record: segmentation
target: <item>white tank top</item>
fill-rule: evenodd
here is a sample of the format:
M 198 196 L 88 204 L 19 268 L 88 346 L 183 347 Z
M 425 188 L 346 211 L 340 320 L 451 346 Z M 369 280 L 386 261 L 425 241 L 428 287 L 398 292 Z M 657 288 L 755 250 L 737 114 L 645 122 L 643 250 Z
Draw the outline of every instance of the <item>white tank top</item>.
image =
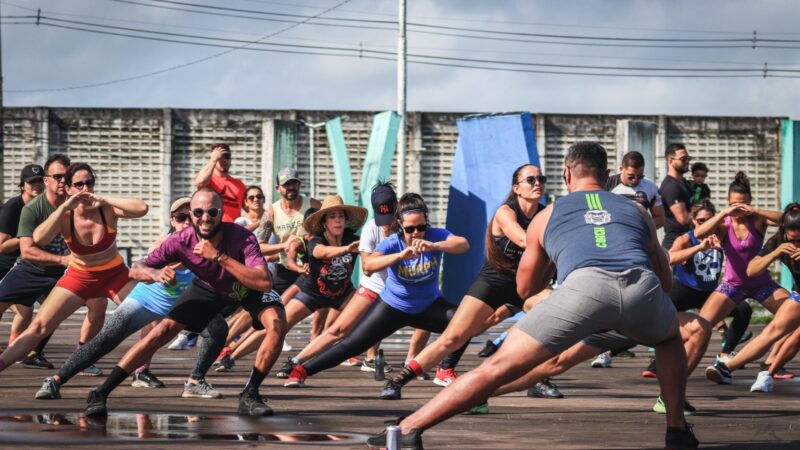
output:
M 303 236 L 306 233 L 302 226 L 305 212 L 310 206 L 310 198 L 301 195 L 302 204 L 298 212 L 293 215 L 288 215 L 282 208 L 279 200 L 272 204 L 273 214 L 273 227 L 274 233 L 280 243 L 285 243 L 291 235 Z M 279 253 L 279 263 L 286 267 L 287 260 L 287 256 L 285 252 Z

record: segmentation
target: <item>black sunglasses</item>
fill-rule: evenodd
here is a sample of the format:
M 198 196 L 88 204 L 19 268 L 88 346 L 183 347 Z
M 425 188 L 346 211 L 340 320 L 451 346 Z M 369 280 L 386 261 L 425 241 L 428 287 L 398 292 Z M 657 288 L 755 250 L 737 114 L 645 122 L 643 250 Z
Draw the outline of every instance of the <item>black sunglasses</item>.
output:
M 57 181 L 62 181 L 66 174 L 65 173 L 61 173 L 59 174 L 55 174 L 45 175 L 48 177 L 52 178 Z
M 643 174 L 641 175 L 626 175 L 626 178 L 631 181 L 639 179 L 640 180 L 645 178 L 645 175 Z
M 415 230 L 419 232 L 424 232 L 429 228 L 428 224 L 419 224 L 421 225 L 412 226 L 402 227 L 403 231 L 407 234 L 412 234 Z
M 677 158 L 671 158 L 674 160 L 678 160 L 683 162 L 685 162 L 683 163 L 692 161 L 693 158 L 692 157 L 684 156 L 685 157 Z
M 172 218 L 179 223 L 188 221 L 190 217 L 188 213 L 175 213 L 177 214 L 172 214 Z
M 259 200 L 263 200 L 265 199 L 264 195 L 260 195 L 252 195 L 247 197 L 248 200 L 250 201 Z
M 88 179 L 90 180 L 73 182 L 70 186 L 79 189 L 83 189 L 85 185 L 88 189 L 92 189 L 95 185 L 95 180 L 91 179 Z
M 201 208 L 196 208 L 192 210 L 193 216 L 198 219 L 202 218 L 205 213 L 207 213 L 209 217 L 214 218 L 220 214 L 221 210 L 220 208 L 209 208 L 208 210 L 204 210 Z
M 543 175 L 538 175 L 534 176 L 528 176 L 520 180 L 519 180 L 518 184 L 524 182 L 529 184 L 533 186 L 537 182 L 543 185 L 547 183 L 547 177 Z

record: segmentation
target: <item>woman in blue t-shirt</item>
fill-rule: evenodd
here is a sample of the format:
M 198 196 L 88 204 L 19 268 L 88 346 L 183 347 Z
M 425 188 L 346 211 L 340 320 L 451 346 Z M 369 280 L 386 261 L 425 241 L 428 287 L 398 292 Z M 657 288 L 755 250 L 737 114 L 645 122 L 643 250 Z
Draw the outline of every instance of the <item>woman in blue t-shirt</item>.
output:
M 468 251 L 469 245 L 466 239 L 455 235 L 444 229 L 431 227 L 428 221 L 428 209 L 420 194 L 408 193 L 399 200 L 396 215 L 397 232 L 380 243 L 373 253 L 363 261 L 364 272 L 370 273 L 388 269 L 386 284 L 379 301 L 374 303 L 357 325 L 344 339 L 310 361 L 293 366 L 291 376 L 284 385 L 288 387 L 302 387 L 307 377 L 337 365 L 351 356 L 359 354 L 402 327 L 409 326 L 439 333 L 443 332 L 456 310 L 456 306 L 446 302 L 439 288 L 439 274 L 443 253 L 462 254 Z M 442 364 L 445 369 L 455 367 L 466 345 L 449 355 Z

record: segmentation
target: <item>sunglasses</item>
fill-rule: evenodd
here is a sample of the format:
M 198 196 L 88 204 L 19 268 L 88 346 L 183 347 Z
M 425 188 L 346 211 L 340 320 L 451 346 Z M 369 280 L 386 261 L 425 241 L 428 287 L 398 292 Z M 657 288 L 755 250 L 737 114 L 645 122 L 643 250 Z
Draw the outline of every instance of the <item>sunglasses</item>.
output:
M 180 223 L 188 221 L 190 217 L 188 213 L 176 213 L 171 216 L 175 221 Z
M 247 197 L 247 200 L 252 201 L 259 200 L 263 201 L 265 199 L 264 195 L 252 195 Z
M 686 157 L 676 158 L 671 158 L 674 160 L 678 160 L 685 163 L 685 162 L 689 162 L 693 160 L 693 158 L 688 156 L 684 156 Z
M 196 208 L 192 210 L 192 214 L 194 217 L 199 219 L 203 217 L 204 214 L 208 214 L 209 217 L 214 218 L 220 214 L 221 210 L 220 208 L 209 208 L 208 210 L 204 210 L 201 208 Z
M 95 185 L 95 180 L 91 179 L 88 179 L 90 180 L 73 182 L 70 186 L 75 188 L 78 189 L 82 189 L 85 187 L 89 189 L 92 189 Z
M 60 182 L 62 181 L 66 174 L 64 173 L 59 173 L 61 174 L 56 174 L 46 175 L 47 177 L 52 178 L 57 181 Z
M 519 184 L 524 182 L 531 185 L 532 186 L 536 184 L 537 182 L 542 185 L 546 184 L 547 180 L 547 177 L 543 175 L 538 175 L 534 176 L 529 176 L 519 180 Z
M 645 177 L 645 175 L 643 174 L 641 175 L 626 175 L 626 178 L 631 181 L 644 179 Z
M 416 231 L 419 232 L 425 232 L 428 228 L 428 224 L 419 224 L 421 225 L 412 226 L 402 227 L 403 231 L 407 234 L 410 234 Z

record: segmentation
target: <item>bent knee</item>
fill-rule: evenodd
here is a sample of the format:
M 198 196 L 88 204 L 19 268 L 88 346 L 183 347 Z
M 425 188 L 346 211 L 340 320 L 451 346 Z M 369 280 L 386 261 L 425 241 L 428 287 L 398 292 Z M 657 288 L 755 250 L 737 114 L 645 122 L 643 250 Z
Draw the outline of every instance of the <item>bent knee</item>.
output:
M 344 338 L 349 331 L 349 327 L 343 327 L 335 325 L 328 328 L 325 332 L 329 338 L 336 340 L 340 340 Z
M 26 331 L 32 335 L 43 338 L 48 335 L 54 331 L 54 327 L 49 325 L 38 319 L 34 319 Z
M 459 348 L 470 338 L 462 333 L 445 333 L 439 338 L 441 342 L 442 346 L 451 351 Z

